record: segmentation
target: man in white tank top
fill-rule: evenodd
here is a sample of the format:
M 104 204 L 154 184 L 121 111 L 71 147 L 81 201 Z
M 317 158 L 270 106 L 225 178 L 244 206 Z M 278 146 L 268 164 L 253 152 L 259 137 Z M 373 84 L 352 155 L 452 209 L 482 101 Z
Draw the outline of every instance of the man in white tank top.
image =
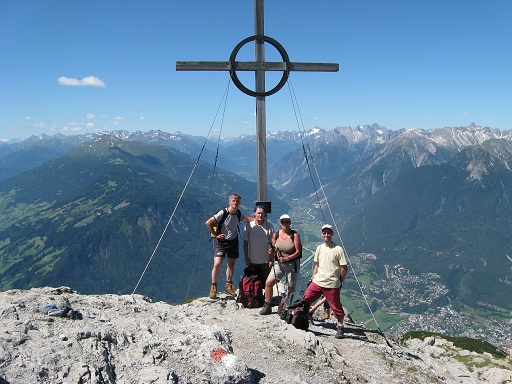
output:
M 274 231 L 273 226 L 266 220 L 266 213 L 263 206 L 257 206 L 254 210 L 254 216 L 255 220 L 245 225 L 244 238 L 244 250 L 245 262 L 247 266 L 252 266 L 253 270 L 258 273 L 263 284 L 264 284 L 270 271 L 270 263 L 272 260 L 272 256 L 269 252 L 269 243 L 271 243 Z

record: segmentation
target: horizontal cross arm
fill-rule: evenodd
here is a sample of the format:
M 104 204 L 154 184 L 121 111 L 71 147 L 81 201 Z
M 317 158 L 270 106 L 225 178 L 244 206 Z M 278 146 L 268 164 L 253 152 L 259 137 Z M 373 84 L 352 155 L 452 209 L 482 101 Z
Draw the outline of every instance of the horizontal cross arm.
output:
M 323 72 L 337 72 L 339 69 L 339 63 L 301 63 L 303 62 L 293 63 L 293 62 L 289 64 L 291 66 L 290 70 L 295 71 L 300 71 Z
M 176 61 L 176 71 L 231 71 L 231 63 L 228 61 Z M 286 62 L 235 62 L 235 70 L 240 71 L 255 71 L 259 70 L 268 71 L 282 71 L 286 70 Z M 300 63 L 289 62 L 289 70 L 294 71 L 327 72 L 337 72 L 339 69 L 339 64 L 335 63 Z
M 217 61 L 219 62 L 205 61 L 176 61 L 176 70 L 179 71 L 226 71 L 230 71 L 230 61 L 223 62 Z

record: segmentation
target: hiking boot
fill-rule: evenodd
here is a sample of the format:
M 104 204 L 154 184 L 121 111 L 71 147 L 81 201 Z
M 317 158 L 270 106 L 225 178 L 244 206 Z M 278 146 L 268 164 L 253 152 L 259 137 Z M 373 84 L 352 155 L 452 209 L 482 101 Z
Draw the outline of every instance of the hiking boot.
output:
M 262 315 L 270 315 L 272 312 L 271 303 L 266 301 L 265 300 L 264 307 L 260 310 L 259 314 Z
M 229 294 L 229 295 L 236 296 L 236 292 L 233 288 L 233 286 L 232 282 L 227 282 L 225 285 L 225 292 Z
M 330 308 L 324 308 L 324 310 L 322 318 L 325 320 L 329 319 L 330 317 Z
M 210 299 L 214 299 L 217 298 L 217 285 L 215 284 L 211 284 L 210 293 L 209 295 Z
M 335 336 L 336 339 L 340 339 L 344 338 L 344 327 L 342 325 L 338 325 L 337 330 Z

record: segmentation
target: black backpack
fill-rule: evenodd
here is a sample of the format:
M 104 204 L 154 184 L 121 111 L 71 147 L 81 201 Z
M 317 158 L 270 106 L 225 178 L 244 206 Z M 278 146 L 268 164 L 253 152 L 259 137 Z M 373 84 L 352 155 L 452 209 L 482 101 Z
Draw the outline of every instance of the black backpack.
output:
M 303 330 L 308 330 L 309 325 L 308 314 L 309 310 L 309 306 L 300 294 L 296 292 L 292 292 L 287 298 L 282 298 L 278 310 L 278 314 L 282 320 L 284 320 L 289 324 L 291 324 L 297 328 Z
M 300 260 L 302 256 L 302 241 L 300 246 L 299 253 L 299 254 L 297 258 L 293 260 Z M 294 236 L 296 232 L 295 230 L 291 229 L 291 235 L 290 237 L 293 243 L 294 240 Z M 279 234 L 279 230 L 274 233 L 274 240 L 277 241 Z
M 228 217 L 229 213 L 227 208 L 223 208 L 222 211 L 223 212 L 221 218 L 217 223 L 218 224 L 213 226 L 215 234 L 216 235 L 210 234 L 212 238 L 213 238 L 220 234 L 221 232 L 221 228 L 223 224 L 227 217 Z M 238 208 L 236 214 L 239 224 L 241 221 L 241 212 Z

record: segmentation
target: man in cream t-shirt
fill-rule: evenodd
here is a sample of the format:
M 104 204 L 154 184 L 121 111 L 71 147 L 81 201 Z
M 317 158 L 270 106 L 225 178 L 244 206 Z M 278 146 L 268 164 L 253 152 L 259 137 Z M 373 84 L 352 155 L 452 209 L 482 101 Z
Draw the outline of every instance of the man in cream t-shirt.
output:
M 334 316 L 338 321 L 337 331 L 335 337 L 338 338 L 344 338 L 344 333 L 343 322 L 345 314 L 340 299 L 340 293 L 342 284 L 345 279 L 348 270 L 344 249 L 332 241 L 333 233 L 332 226 L 328 224 L 324 224 L 321 230 L 324 243 L 319 245 L 316 250 L 314 258 L 315 264 L 311 281 L 304 295 L 305 301 L 310 305 L 323 294 L 332 311 Z

